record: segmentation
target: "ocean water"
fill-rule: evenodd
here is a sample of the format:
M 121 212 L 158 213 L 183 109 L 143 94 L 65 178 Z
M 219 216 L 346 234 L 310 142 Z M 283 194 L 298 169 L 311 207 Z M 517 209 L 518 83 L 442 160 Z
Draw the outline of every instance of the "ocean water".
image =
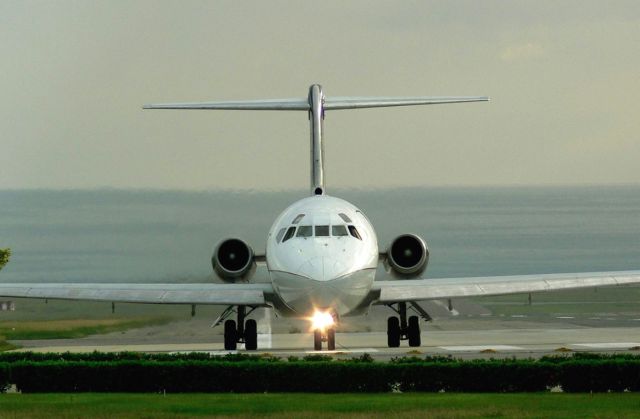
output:
M 205 192 L 128 190 L 95 190 L 75 191 L 0 191 L 0 247 L 12 247 L 12 260 L 0 273 L 0 282 L 42 281 L 105 282 L 110 281 L 163 282 L 206 281 L 211 279 L 210 257 L 214 246 L 223 237 L 240 237 L 249 242 L 257 252 L 264 251 L 266 235 L 273 220 L 288 204 L 307 195 L 305 191 L 269 192 L 256 193 L 220 191 Z M 357 205 L 369 217 L 377 231 L 381 249 L 385 248 L 396 235 L 409 232 L 420 234 L 428 243 L 431 255 L 427 276 L 442 277 L 640 269 L 640 186 L 589 187 L 419 188 L 387 190 L 342 190 L 330 192 Z

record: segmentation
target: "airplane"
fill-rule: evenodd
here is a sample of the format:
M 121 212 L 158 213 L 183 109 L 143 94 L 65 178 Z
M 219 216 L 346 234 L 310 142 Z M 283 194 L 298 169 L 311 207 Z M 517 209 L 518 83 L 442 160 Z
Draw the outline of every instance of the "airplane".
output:
M 304 318 L 310 320 L 315 350 L 321 350 L 325 341 L 327 350 L 336 349 L 336 329 L 342 317 L 366 314 L 372 305 L 385 305 L 395 312 L 387 319 L 387 346 L 397 348 L 404 339 L 410 347 L 421 346 L 420 319 L 431 320 L 419 303 L 428 300 L 536 292 L 640 283 L 640 270 L 603 272 L 428 279 L 424 274 L 429 260 L 429 249 L 424 239 L 415 233 L 399 234 L 386 249 L 380 249 L 374 228 L 363 212 L 351 203 L 326 193 L 324 178 L 323 122 L 327 111 L 383 107 L 459 103 L 489 101 L 488 97 L 325 97 L 321 85 L 315 84 L 309 87 L 308 98 L 145 105 L 143 109 L 258 110 L 302 111 L 307 113 L 310 123 L 311 166 L 310 177 L 310 195 L 291 204 L 276 218 L 267 235 L 265 254 L 256 254 L 248 243 L 239 238 L 227 238 L 216 244 L 212 257 L 213 270 L 221 282 L 204 284 L 40 283 L 0 283 L 0 296 L 53 299 L 162 304 L 211 305 L 227 306 L 214 324 L 224 324 L 224 349 L 235 351 L 240 343 L 249 351 L 258 349 L 257 322 L 249 317 L 256 308 L 271 307 L 282 317 Z M 257 264 L 266 265 L 267 277 L 256 277 Z M 383 277 L 376 278 L 379 263 L 385 267 Z M 409 315 L 410 309 L 418 315 Z

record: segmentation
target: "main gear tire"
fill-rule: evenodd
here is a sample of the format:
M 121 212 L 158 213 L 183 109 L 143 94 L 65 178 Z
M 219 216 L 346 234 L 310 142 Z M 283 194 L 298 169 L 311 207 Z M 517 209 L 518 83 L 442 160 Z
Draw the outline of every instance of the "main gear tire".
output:
M 257 350 L 257 324 L 255 320 L 250 319 L 245 322 L 244 338 L 246 350 Z
M 408 330 L 407 332 L 409 344 L 410 347 L 419 347 L 421 344 L 421 338 L 419 322 L 419 318 L 416 316 L 411 316 L 408 320 Z
M 236 322 L 233 320 L 227 320 L 224 324 L 224 350 L 237 350 L 237 335 Z
M 399 317 L 393 316 L 388 318 L 387 327 L 388 347 L 399 347 L 401 338 L 400 322 Z

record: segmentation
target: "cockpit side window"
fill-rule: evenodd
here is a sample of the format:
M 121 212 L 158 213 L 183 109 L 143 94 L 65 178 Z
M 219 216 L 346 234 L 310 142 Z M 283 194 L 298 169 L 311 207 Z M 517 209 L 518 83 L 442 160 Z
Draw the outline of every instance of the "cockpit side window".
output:
M 329 236 L 329 225 L 318 225 L 316 226 L 315 227 L 315 236 L 318 237 L 325 237 Z
M 362 240 L 362 239 L 355 226 L 349 224 L 348 229 L 351 235 L 352 236 L 360 240 Z
M 346 226 L 342 225 L 333 225 L 331 226 L 332 230 L 332 236 L 337 237 L 349 236 L 347 235 L 349 234 L 347 231 Z
M 352 221 L 347 215 L 343 213 L 341 213 L 337 214 L 347 223 L 351 223 Z
M 313 233 L 313 227 L 310 225 L 303 225 L 298 228 L 298 231 L 296 237 L 301 237 L 305 238 L 308 237 L 312 237 Z
M 281 229 L 280 229 L 276 237 L 276 242 L 279 243 L 284 235 L 285 231 L 287 230 L 286 227 Z
M 297 228 L 292 226 L 290 227 L 289 227 L 282 241 L 283 243 L 292 238 L 294 235 L 296 229 Z
M 292 224 L 297 224 L 304 218 L 305 214 L 300 214 L 295 217 L 295 218 L 292 222 Z

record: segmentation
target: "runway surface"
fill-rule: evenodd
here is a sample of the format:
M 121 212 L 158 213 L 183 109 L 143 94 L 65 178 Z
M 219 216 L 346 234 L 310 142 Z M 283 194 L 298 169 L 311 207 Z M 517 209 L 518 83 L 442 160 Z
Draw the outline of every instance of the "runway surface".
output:
M 395 357 L 435 355 L 469 359 L 513 357 L 524 358 L 575 352 L 624 352 L 640 354 L 640 316 L 638 312 L 622 313 L 609 312 L 568 314 L 567 310 L 548 314 L 532 313 L 507 316 L 495 314 L 473 301 L 457 300 L 454 311 L 448 310 L 447 305 L 437 301 L 427 302 L 422 306 L 435 317 L 434 321 L 421 323 L 421 347 L 410 348 L 405 340 L 399 348 L 387 348 L 386 322 L 389 308 L 374 306 L 367 316 L 343 318 L 336 336 L 336 351 L 320 351 L 338 358 L 352 358 L 367 353 L 377 359 L 388 360 Z M 22 351 L 53 352 L 131 351 L 152 352 L 181 352 L 200 351 L 223 355 L 229 352 L 223 349 L 222 327 L 210 327 L 219 313 L 202 309 L 195 317 L 174 321 L 170 323 L 75 339 L 15 340 L 11 342 L 20 346 Z M 278 318 L 271 309 L 259 309 L 251 316 L 258 321 L 258 350 L 249 353 L 268 354 L 284 358 L 291 356 L 302 357 L 319 352 L 313 351 L 313 338 L 306 320 Z M 240 344 L 238 352 L 245 352 Z
M 627 352 L 640 354 L 640 327 L 619 327 L 615 328 L 560 328 L 433 331 L 422 333 L 422 347 L 410 348 L 405 341 L 397 348 L 387 348 L 385 332 L 354 333 L 337 333 L 336 338 L 337 351 L 314 351 L 309 349 L 313 344 L 313 336 L 307 333 L 283 334 L 259 334 L 258 350 L 248 353 L 272 355 L 285 358 L 291 356 L 303 357 L 310 354 L 328 354 L 338 358 L 356 357 L 366 353 L 381 361 L 404 356 L 450 355 L 457 358 L 490 358 L 515 357 L 524 358 L 575 352 Z M 19 349 L 41 352 L 139 351 L 144 352 L 186 352 L 197 351 L 223 355 L 231 352 L 224 351 L 221 336 L 213 335 L 210 342 L 170 343 L 121 343 L 106 340 L 98 341 L 89 339 L 18 341 L 26 347 Z M 238 352 L 245 352 L 240 344 Z

